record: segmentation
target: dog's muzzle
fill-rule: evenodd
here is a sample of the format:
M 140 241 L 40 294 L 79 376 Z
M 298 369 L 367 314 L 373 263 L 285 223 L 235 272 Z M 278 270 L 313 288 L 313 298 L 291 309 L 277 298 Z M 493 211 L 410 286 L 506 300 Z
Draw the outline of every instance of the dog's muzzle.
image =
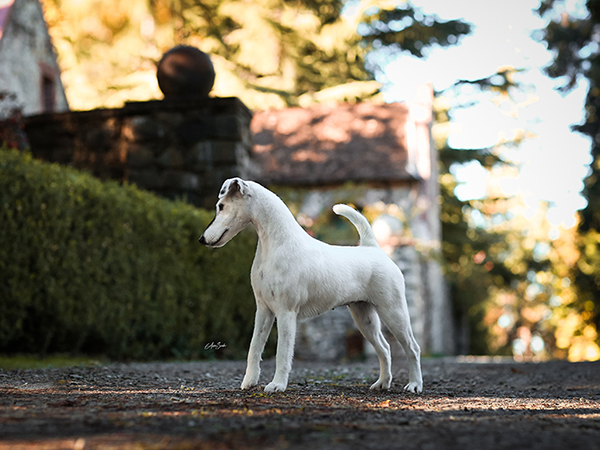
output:
M 226 228 L 219 238 L 214 242 L 212 243 L 207 242 L 204 236 L 204 234 L 199 238 L 199 242 L 203 245 L 211 247 L 217 246 L 222 239 L 229 230 L 229 228 Z

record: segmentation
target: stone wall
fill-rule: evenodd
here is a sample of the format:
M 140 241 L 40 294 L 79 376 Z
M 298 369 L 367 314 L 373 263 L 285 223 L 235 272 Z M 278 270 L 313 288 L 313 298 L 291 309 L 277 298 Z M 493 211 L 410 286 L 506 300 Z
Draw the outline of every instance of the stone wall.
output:
M 252 114 L 237 98 L 192 98 L 184 100 L 165 100 L 125 104 L 125 108 L 38 115 L 26 118 L 25 128 L 34 157 L 48 161 L 71 165 L 87 170 L 99 178 L 126 181 L 169 198 L 186 198 L 190 203 L 212 209 L 222 182 L 232 176 L 247 176 L 251 169 L 250 154 L 252 146 L 249 126 Z

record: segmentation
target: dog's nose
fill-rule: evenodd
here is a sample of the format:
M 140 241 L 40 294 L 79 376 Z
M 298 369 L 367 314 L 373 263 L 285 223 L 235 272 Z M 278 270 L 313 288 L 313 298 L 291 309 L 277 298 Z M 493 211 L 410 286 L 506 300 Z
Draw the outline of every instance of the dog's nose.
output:
M 206 245 L 206 241 L 204 237 L 204 235 L 201 235 L 200 239 L 199 237 L 199 242 L 204 245 Z

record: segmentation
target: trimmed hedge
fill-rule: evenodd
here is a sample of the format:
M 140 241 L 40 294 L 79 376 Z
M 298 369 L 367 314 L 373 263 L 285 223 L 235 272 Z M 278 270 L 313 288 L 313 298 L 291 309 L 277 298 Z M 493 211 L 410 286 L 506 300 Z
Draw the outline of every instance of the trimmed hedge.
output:
M 115 359 L 192 358 L 212 357 L 239 357 L 245 354 L 251 336 L 255 309 L 249 275 L 256 242 L 255 233 L 243 233 L 222 249 L 211 251 L 198 243 L 198 238 L 214 215 L 184 203 L 165 200 L 132 186 L 122 186 L 115 182 L 102 182 L 85 173 L 32 159 L 30 155 L 11 150 L 1 150 L 0 156 L 0 353 L 36 353 L 59 352 L 103 354 Z M 215 353 L 204 350 L 206 343 L 223 342 L 228 346 Z

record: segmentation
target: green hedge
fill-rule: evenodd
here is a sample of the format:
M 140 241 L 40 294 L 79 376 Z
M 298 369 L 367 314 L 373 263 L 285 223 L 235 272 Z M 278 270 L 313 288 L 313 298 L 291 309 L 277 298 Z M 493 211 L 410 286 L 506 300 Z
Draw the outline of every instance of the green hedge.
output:
M 212 250 L 199 245 L 198 238 L 214 215 L 184 203 L 165 200 L 131 186 L 122 186 L 115 182 L 102 182 L 85 173 L 32 159 L 30 155 L 10 150 L 1 150 L 0 156 L 0 353 L 38 353 L 59 352 L 103 354 L 116 359 L 191 358 L 214 357 L 240 357 L 245 353 L 251 336 L 255 308 L 249 277 L 256 239 L 252 232 L 243 233 L 222 249 Z M 207 342 L 224 342 L 228 347 L 215 352 L 203 350 Z

